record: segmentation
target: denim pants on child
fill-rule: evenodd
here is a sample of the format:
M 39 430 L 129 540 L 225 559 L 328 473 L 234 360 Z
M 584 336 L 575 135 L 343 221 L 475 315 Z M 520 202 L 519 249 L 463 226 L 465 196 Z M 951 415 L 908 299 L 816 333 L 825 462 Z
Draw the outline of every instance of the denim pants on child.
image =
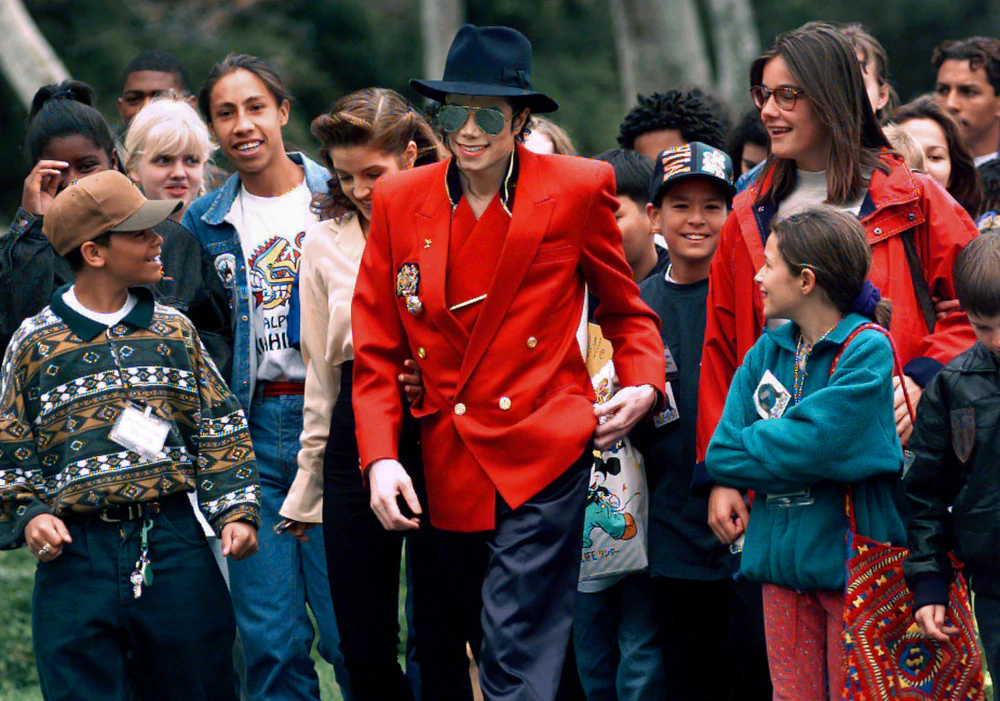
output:
M 589 701 L 654 701 L 664 698 L 665 673 L 653 597 L 652 584 L 648 573 L 640 572 L 628 576 L 608 588 L 598 592 L 577 594 L 573 631 L 574 649 L 581 683 Z
M 94 515 L 65 518 L 72 540 L 55 560 L 38 563 L 32 602 L 32 634 L 42 693 L 47 701 L 90 699 L 105 701 L 236 701 L 232 652 L 235 630 L 229 595 L 218 567 L 185 494 L 165 498 L 160 512 L 151 516 L 153 526 L 148 532 L 150 568 L 154 574 L 150 586 L 143 586 L 138 599 L 129 580 L 139 555 L 143 518 L 111 524 Z
M 302 425 L 303 397 L 299 395 L 255 397 L 248 421 L 258 465 L 262 494 L 257 554 L 242 561 L 229 563 L 230 587 L 246 664 L 246 686 L 253 701 L 319 701 L 319 682 L 310 653 L 314 637 L 314 630 L 307 611 L 307 604 L 314 614 L 319 632 L 318 650 L 321 656 L 333 665 L 345 699 L 350 699 L 347 677 L 339 649 L 339 637 L 330 596 L 322 528 L 309 530 L 309 542 L 301 543 L 286 533 L 276 534 L 273 527 L 282 520 L 278 513 L 297 472 L 297 456 Z

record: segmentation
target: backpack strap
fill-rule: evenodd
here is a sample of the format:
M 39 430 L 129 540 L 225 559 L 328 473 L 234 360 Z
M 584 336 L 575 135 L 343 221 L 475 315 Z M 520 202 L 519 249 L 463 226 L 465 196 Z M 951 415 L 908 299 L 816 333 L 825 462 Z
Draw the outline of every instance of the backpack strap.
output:
M 899 356 L 890 332 L 880 325 L 872 322 L 860 325 L 848 336 L 838 350 L 831 366 L 830 375 L 834 373 L 842 353 L 851 342 L 862 332 L 868 330 L 874 330 L 880 332 L 889 340 L 893 352 L 894 374 L 900 377 L 904 397 L 911 420 L 915 424 L 916 419 L 915 412 L 906 385 Z M 845 514 L 848 520 L 849 536 L 857 533 L 856 514 L 853 501 L 853 491 L 850 484 L 846 484 L 844 490 L 844 502 Z
M 901 234 L 912 284 L 929 332 L 934 333 L 936 321 L 936 314 L 929 288 L 916 247 L 913 230 L 909 229 Z
M 839 349 L 831 365 L 830 374 L 832 376 L 846 347 L 862 332 L 868 330 L 874 330 L 880 332 L 889 340 L 893 355 L 894 375 L 899 376 L 911 422 L 916 422 L 915 410 L 906 387 L 902 366 L 894 341 L 889 331 L 877 323 L 869 322 L 858 326 L 845 340 Z

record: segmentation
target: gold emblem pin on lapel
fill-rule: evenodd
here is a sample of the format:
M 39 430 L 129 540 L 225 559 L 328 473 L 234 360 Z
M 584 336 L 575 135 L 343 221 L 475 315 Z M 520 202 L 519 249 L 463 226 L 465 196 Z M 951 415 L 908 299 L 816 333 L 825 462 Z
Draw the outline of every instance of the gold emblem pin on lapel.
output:
M 425 239 L 424 242 L 424 246 L 423 246 L 425 249 L 430 247 L 432 243 L 432 239 Z
M 421 316 L 423 312 L 423 306 L 419 296 L 420 280 L 419 266 L 415 263 L 406 263 L 399 268 L 396 280 L 396 295 L 404 300 L 408 312 L 417 317 Z

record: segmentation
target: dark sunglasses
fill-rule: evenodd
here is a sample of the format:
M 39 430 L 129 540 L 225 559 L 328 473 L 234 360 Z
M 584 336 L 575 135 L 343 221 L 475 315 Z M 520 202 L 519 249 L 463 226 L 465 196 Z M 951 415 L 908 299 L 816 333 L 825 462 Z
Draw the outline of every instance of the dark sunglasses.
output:
M 454 105 L 449 104 L 442 107 L 438 113 L 438 124 L 447 133 L 452 133 L 462 128 L 466 123 L 470 113 L 474 115 L 475 122 L 480 129 L 489 136 L 495 136 L 501 133 L 507 120 L 502 111 L 496 108 Z
M 789 111 L 795 108 L 798 97 L 806 95 L 805 91 L 792 87 L 779 87 L 772 90 L 766 87 L 758 85 L 750 88 L 749 92 L 755 106 L 759 109 L 763 109 L 769 98 L 773 96 L 778 107 L 783 110 Z

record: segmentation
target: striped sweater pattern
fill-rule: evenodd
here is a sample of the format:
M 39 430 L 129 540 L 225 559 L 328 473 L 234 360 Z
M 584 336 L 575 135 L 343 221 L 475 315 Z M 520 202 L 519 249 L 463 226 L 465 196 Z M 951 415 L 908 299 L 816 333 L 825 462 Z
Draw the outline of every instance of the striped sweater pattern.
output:
M 60 289 L 49 306 L 20 326 L 4 356 L 0 394 L 0 550 L 23 545 L 23 529 L 37 514 L 87 514 L 116 505 L 143 502 L 197 489 L 200 509 L 218 534 L 227 522 L 241 520 L 259 525 L 260 490 L 256 462 L 244 413 L 202 345 L 190 320 L 172 308 L 155 303 L 146 290 L 132 290 L 141 300 L 125 319 L 109 328 L 75 313 L 62 302 Z M 171 424 L 164 447 L 150 460 L 115 443 L 109 436 L 121 412 L 132 403 Z

